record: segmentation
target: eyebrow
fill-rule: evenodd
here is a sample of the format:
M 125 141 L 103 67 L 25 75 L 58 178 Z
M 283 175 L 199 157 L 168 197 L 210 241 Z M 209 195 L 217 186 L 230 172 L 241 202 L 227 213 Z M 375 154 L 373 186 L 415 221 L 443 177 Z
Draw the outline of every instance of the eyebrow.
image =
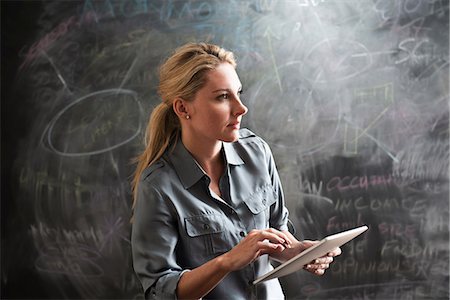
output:
M 228 92 L 232 92 L 232 90 L 227 88 L 221 88 L 223 89 L 218 89 L 211 92 L 213 93 L 225 91 Z M 242 86 L 240 86 L 238 90 L 238 91 L 241 90 L 242 90 Z

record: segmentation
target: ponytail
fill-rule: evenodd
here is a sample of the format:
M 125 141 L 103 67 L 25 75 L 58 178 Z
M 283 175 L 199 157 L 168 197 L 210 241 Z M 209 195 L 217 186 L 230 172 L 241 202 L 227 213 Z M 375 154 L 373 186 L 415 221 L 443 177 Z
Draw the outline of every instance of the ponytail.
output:
M 164 153 L 172 140 L 177 141 L 180 131 L 179 121 L 174 112 L 172 107 L 163 102 L 162 101 L 152 112 L 145 133 L 145 149 L 136 159 L 137 164 L 134 176 L 132 181 L 133 203 L 133 207 L 134 209 L 137 197 L 137 188 L 142 174 L 145 169 L 146 168 L 160 158 Z

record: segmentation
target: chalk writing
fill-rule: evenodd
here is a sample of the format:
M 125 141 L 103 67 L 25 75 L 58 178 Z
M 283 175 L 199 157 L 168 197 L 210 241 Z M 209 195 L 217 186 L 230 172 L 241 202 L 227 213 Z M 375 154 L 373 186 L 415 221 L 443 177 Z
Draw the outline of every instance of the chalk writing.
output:
M 95 261 L 99 259 L 99 255 L 94 252 L 93 250 L 84 248 L 86 246 L 80 245 L 78 250 L 75 245 L 71 245 L 65 246 L 56 244 L 52 245 L 46 245 L 46 248 L 41 249 L 41 253 L 35 263 L 36 268 L 41 272 L 56 273 L 77 277 L 88 277 L 86 278 L 103 276 L 104 273 L 102 269 Z
M 448 143 L 439 140 L 432 143 L 428 143 L 423 141 L 418 141 L 411 146 L 416 151 L 409 151 L 412 149 L 406 149 L 401 151 L 396 155 L 400 163 L 396 165 L 394 171 L 397 176 L 408 179 L 435 180 L 439 181 L 442 178 L 446 178 L 448 169 L 448 153 L 449 147 Z
M 420 198 L 417 199 L 412 196 L 406 196 L 402 198 L 387 197 L 389 198 L 371 198 L 359 197 L 355 198 L 345 199 L 338 198 L 335 202 L 335 209 L 339 211 L 344 211 L 348 210 L 353 209 L 357 211 L 366 211 L 379 212 L 400 209 L 408 212 L 410 216 L 418 218 L 424 216 L 426 212 L 428 200 Z
M 334 177 L 329 180 L 326 185 L 326 188 L 328 192 L 335 190 L 342 191 L 354 189 L 367 190 L 371 188 L 380 186 L 384 188 L 391 186 L 395 184 L 393 177 L 389 174 L 385 175 L 354 176 Z
M 61 23 L 54 29 L 49 33 L 45 35 L 42 39 L 32 45 L 26 54 L 23 62 L 20 68 L 22 68 L 28 64 L 38 56 L 43 51 L 44 51 L 50 47 L 52 43 L 64 36 L 76 22 L 76 17 L 72 17 L 67 20 Z
M 335 233 L 346 230 L 352 228 L 361 226 L 366 225 L 365 221 L 363 220 L 362 215 L 361 213 L 358 213 L 356 217 L 356 221 L 348 220 L 344 220 L 339 216 L 335 215 L 329 218 L 327 223 L 326 226 L 326 231 L 329 233 Z
M 139 114 L 141 109 L 140 104 L 136 98 L 136 94 L 132 91 L 120 89 L 111 89 L 93 93 L 80 98 L 73 102 L 58 113 L 51 122 L 44 133 L 48 147 L 54 152 L 63 156 L 79 156 L 100 154 L 117 148 L 126 144 L 135 138 L 140 132 Z M 86 103 L 92 106 L 92 102 L 91 98 L 99 99 L 103 106 L 101 113 L 90 116 L 84 116 L 80 123 L 74 126 L 71 124 L 75 120 L 71 120 L 66 124 L 59 125 L 59 121 L 64 120 L 65 115 L 73 110 L 76 106 Z M 55 139 L 61 132 L 70 133 L 78 133 L 84 136 L 86 131 L 90 132 L 88 137 L 83 137 L 85 143 L 80 150 L 59 150 L 55 144 Z M 123 107 L 121 110 L 133 108 L 125 103 L 131 101 L 135 106 L 134 111 L 134 115 L 127 115 L 124 117 L 122 113 L 114 116 L 118 112 L 116 107 Z M 108 137 L 113 131 L 118 132 L 120 127 L 126 136 L 120 137 L 116 140 L 110 141 Z M 109 115 L 104 118 L 114 118 L 103 121 L 102 116 L 107 111 Z M 131 124 L 136 115 L 138 118 L 135 126 Z M 99 143 L 98 139 L 106 136 L 107 140 Z M 114 104 L 110 104 L 115 99 L 121 102 Z M 109 101 L 103 104 L 105 100 Z M 62 126 L 60 130 L 58 126 Z M 60 144 L 64 143 L 63 140 Z
M 396 239 L 385 241 L 382 246 L 380 254 L 387 258 L 391 257 L 396 257 L 399 255 L 409 258 L 420 259 L 430 259 L 434 257 L 438 254 L 437 250 L 433 246 L 426 242 L 424 246 L 416 239 L 411 240 L 406 243 Z
M 120 0 L 116 1 L 110 0 L 103 0 L 97 1 L 89 0 L 85 0 L 81 14 L 82 19 L 89 14 L 93 15 L 96 22 L 100 22 L 104 19 L 110 18 L 123 17 L 130 18 L 135 17 L 141 14 L 155 14 L 159 15 L 161 21 L 168 21 L 173 18 L 180 19 L 194 19 L 197 21 L 203 21 L 209 19 L 214 12 L 212 5 L 206 1 L 198 2 L 177 3 L 173 1 L 164 2 L 160 3 L 153 1 L 146 0 L 142 1 L 136 1 Z

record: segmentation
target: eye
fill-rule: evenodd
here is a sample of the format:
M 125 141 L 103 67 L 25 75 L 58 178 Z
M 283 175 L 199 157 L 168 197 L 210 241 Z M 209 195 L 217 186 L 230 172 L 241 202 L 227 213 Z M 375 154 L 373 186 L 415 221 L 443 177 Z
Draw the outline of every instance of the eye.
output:
M 229 94 L 227 93 L 222 93 L 224 94 L 220 94 L 217 98 L 222 100 L 223 99 L 224 100 L 229 98 Z

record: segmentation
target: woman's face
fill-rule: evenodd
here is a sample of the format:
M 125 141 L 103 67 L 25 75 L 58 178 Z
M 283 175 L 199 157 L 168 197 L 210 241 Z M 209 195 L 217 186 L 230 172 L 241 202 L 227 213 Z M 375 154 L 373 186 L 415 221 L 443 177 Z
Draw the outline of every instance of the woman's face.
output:
M 191 132 L 192 136 L 200 141 L 219 141 L 232 142 L 238 140 L 238 133 L 242 116 L 246 114 L 248 110 L 243 104 L 240 99 L 240 95 L 242 91 L 242 86 L 238 76 L 233 66 L 228 63 L 221 63 L 215 70 L 211 70 L 206 73 L 206 82 L 205 86 L 198 90 L 193 101 L 187 103 L 190 118 L 187 123 L 188 127 Z

